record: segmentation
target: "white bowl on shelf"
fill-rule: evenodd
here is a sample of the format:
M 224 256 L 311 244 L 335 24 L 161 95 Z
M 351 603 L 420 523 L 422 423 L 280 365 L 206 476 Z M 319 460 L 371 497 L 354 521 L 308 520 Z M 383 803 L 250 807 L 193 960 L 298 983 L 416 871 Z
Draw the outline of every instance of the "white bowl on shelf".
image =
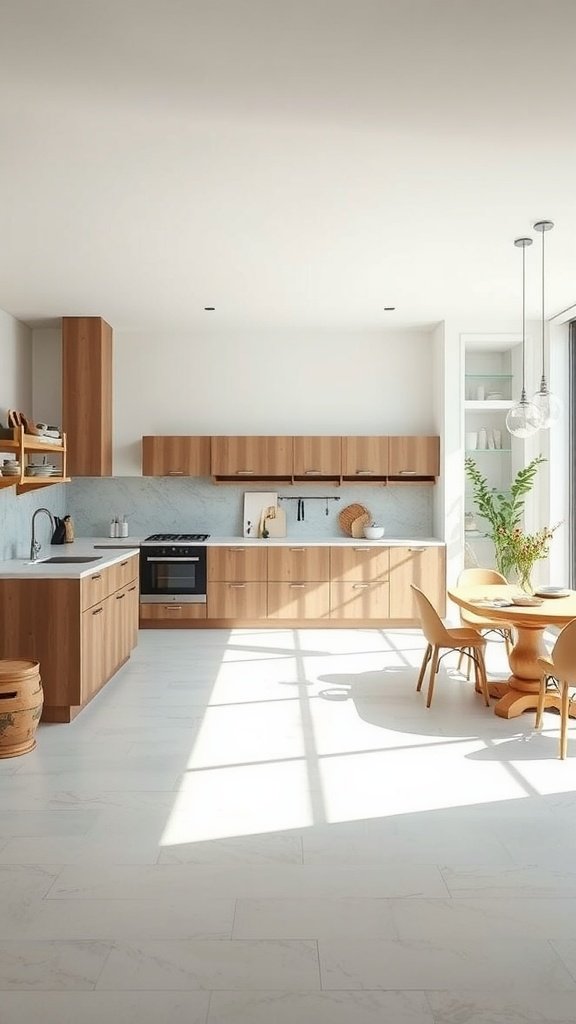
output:
M 378 526 L 375 525 L 371 526 L 364 526 L 363 531 L 365 538 L 370 540 L 381 539 L 384 535 L 386 529 L 382 526 Z

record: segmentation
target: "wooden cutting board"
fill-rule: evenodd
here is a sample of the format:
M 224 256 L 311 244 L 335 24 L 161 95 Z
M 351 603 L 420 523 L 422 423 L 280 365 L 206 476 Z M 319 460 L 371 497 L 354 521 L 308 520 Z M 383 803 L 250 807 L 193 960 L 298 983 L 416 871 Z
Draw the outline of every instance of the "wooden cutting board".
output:
M 355 518 L 351 525 L 351 536 L 356 539 L 364 539 L 364 534 L 363 530 L 365 526 L 370 524 L 372 520 L 369 513 L 365 513 Z
M 276 507 L 274 516 L 265 516 L 265 525 L 270 538 L 279 537 L 279 538 L 286 537 L 286 514 L 284 510 L 278 507 Z

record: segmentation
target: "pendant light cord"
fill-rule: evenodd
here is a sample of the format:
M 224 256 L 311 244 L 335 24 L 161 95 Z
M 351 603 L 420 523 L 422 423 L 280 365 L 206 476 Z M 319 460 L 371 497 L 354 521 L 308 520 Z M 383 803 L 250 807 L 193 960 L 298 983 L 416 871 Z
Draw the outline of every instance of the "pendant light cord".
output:
M 542 379 L 545 380 L 545 235 L 546 231 L 542 231 L 542 279 L 541 283 L 542 293 L 542 336 L 541 340 L 542 348 Z
M 523 262 L 522 267 L 522 392 L 521 401 L 526 402 L 525 385 L 525 260 L 526 248 L 524 244 L 522 247 L 522 258 Z

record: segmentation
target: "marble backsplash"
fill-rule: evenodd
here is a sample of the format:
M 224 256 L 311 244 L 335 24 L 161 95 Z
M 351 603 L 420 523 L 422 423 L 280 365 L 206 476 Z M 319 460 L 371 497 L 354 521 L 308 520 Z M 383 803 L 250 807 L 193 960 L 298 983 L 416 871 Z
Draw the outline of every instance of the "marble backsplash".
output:
M 28 557 L 30 550 L 32 514 L 39 507 L 47 507 L 52 513 L 61 517 L 70 511 L 70 485 L 54 485 L 17 495 L 15 487 L 0 488 L 0 560 Z M 44 548 L 50 541 L 50 527 L 47 517 L 41 515 L 37 520 L 37 536 Z
M 108 536 L 111 517 L 126 515 L 131 538 L 158 532 L 203 532 L 218 536 L 241 536 L 245 486 L 215 485 L 208 479 L 187 478 L 115 477 L 111 478 L 78 478 L 68 485 L 66 496 L 67 511 L 73 515 L 77 536 Z M 341 487 L 320 486 L 278 487 L 277 494 L 291 497 L 303 495 L 305 504 L 305 520 L 297 522 L 297 500 L 283 503 L 287 516 L 287 534 L 298 540 L 339 536 L 338 514 L 343 507 L 357 501 L 369 508 L 374 520 L 385 527 L 387 536 L 412 538 L 425 537 L 433 535 L 433 488 L 429 486 Z M 308 500 L 314 495 L 341 499 L 337 501 Z M 275 490 L 273 485 L 265 484 L 250 490 Z

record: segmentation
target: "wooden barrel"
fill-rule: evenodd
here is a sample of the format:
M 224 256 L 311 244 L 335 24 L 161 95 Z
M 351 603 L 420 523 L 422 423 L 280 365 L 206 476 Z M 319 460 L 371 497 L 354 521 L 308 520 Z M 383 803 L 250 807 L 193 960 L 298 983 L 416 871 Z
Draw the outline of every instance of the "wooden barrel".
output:
M 23 660 L 0 660 L 0 759 L 15 756 L 31 751 L 36 745 L 35 734 L 42 710 L 43 702 L 43 695 L 38 662 Z

